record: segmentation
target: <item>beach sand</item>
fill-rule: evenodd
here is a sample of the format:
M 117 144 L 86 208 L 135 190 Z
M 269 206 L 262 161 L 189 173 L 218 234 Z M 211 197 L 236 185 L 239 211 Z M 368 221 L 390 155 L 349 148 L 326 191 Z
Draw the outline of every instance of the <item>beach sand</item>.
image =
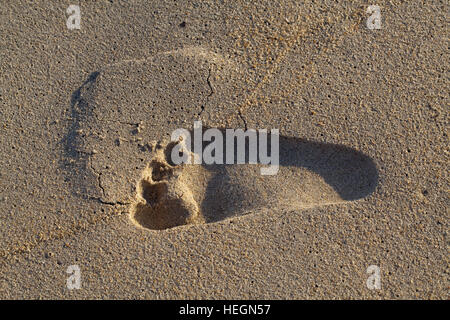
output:
M 361 1 L 78 1 L 81 17 L 80 30 L 66 27 L 68 3 L 53 1 L 12 1 L 0 6 L 1 42 L 0 133 L 0 299 L 448 299 L 449 150 L 448 145 L 448 6 L 442 1 L 380 1 L 382 29 L 367 29 L 368 3 Z M 279 169 L 276 175 L 261 175 L 262 165 L 244 164 L 219 165 L 173 164 L 167 155 L 172 151 L 171 134 L 176 129 L 192 130 L 195 121 L 201 121 L 205 129 L 279 129 Z M 68 267 L 75 265 L 81 270 L 80 289 L 67 287 Z M 370 265 L 379 270 L 380 287 L 370 287 Z

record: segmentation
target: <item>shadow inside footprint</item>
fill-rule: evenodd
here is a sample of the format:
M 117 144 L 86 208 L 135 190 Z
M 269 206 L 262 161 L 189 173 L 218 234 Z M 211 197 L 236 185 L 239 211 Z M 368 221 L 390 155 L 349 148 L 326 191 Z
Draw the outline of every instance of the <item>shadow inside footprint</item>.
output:
M 369 157 L 353 149 L 339 145 L 313 142 L 298 138 L 279 136 L 279 172 L 272 176 L 261 176 L 260 169 L 263 165 L 248 163 L 248 153 L 245 164 L 220 164 L 204 165 L 186 164 L 177 166 L 170 162 L 171 145 L 166 146 L 158 162 L 165 161 L 164 165 L 177 172 L 163 179 L 167 186 L 173 187 L 171 191 L 158 196 L 159 205 L 156 205 L 146 198 L 145 189 L 141 189 L 140 201 L 133 211 L 134 220 L 143 227 L 151 229 L 164 229 L 191 223 L 210 223 L 250 213 L 262 208 L 286 208 L 291 210 L 356 200 L 363 198 L 371 193 L 377 185 L 378 176 L 375 164 Z M 155 182 L 155 178 L 144 177 L 143 181 L 153 180 L 152 188 L 162 181 Z M 167 208 L 158 212 L 158 206 L 163 207 L 164 201 Z M 160 173 L 152 169 L 154 176 L 159 177 Z M 155 167 L 153 160 L 149 168 Z
M 203 166 L 214 174 L 205 189 L 205 195 L 202 202 L 201 210 L 206 222 L 215 222 L 261 208 L 288 208 L 295 209 L 357 200 L 365 197 L 375 190 L 378 179 L 377 169 L 372 159 L 362 153 L 350 148 L 339 145 L 313 142 L 291 137 L 280 136 L 279 147 L 280 167 L 278 173 L 272 176 L 260 176 L 260 165 L 247 164 L 241 165 L 217 165 Z

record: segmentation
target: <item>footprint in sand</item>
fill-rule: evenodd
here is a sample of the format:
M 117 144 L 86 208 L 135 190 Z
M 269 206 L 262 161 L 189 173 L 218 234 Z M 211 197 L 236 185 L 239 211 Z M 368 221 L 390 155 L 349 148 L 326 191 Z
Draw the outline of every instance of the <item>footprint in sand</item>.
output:
M 274 176 L 260 176 L 260 165 L 249 164 L 219 165 L 173 164 L 168 156 L 174 144 L 168 142 L 172 131 L 179 128 L 191 129 L 195 120 L 202 120 L 207 128 L 244 128 L 237 106 L 248 92 L 250 73 L 241 69 L 230 59 L 201 48 L 188 48 L 159 54 L 147 59 L 127 61 L 108 66 L 92 75 L 72 96 L 73 124 L 64 140 L 67 180 L 71 182 L 75 191 L 84 197 L 97 199 L 107 204 L 128 204 L 131 220 L 137 225 L 149 229 L 160 230 L 188 224 L 211 223 L 257 211 L 262 208 L 285 209 L 297 209 L 356 200 L 365 197 L 374 190 L 378 179 L 376 167 L 371 159 L 358 151 L 339 145 L 312 142 L 294 137 L 280 136 L 279 145 L 280 169 Z

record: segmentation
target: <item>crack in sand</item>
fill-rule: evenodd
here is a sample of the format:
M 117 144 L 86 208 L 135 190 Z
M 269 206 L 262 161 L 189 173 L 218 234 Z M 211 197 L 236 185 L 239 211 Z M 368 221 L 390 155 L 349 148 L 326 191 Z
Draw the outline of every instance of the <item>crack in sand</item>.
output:
M 103 204 L 108 205 L 114 206 L 121 205 L 127 205 L 131 203 L 127 202 L 123 202 L 119 201 L 112 202 L 103 200 L 102 197 L 95 197 L 89 196 L 88 198 L 92 200 L 96 200 Z M 93 173 L 97 176 L 98 186 L 101 190 L 102 196 L 105 197 L 106 195 L 105 189 L 104 188 L 101 183 L 101 174 L 103 173 L 98 173 L 94 168 L 92 165 L 91 161 L 89 161 L 89 166 Z
M 210 98 L 215 92 L 214 88 L 212 85 L 211 81 L 210 81 L 212 70 L 213 69 L 209 68 L 208 73 L 208 75 L 206 79 L 206 82 L 210 90 L 210 92 L 206 97 L 205 102 L 203 106 L 201 106 L 201 110 L 198 114 L 200 117 L 202 114 L 206 109 L 208 105 Z
M 248 130 L 248 126 L 247 121 L 241 111 L 242 110 L 238 110 L 238 115 L 239 117 L 243 123 L 245 130 Z

